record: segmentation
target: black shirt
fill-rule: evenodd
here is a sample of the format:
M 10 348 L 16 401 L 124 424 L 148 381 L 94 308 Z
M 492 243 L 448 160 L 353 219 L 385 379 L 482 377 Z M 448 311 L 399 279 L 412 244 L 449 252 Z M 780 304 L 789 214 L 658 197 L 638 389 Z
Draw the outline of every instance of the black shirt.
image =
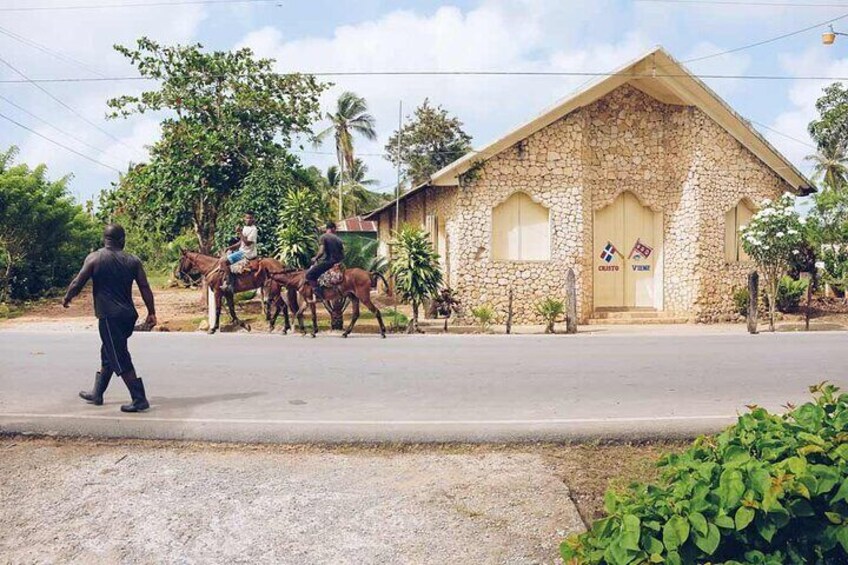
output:
M 342 261 L 344 256 L 344 246 L 342 240 L 336 235 L 332 233 L 324 233 L 319 240 L 319 244 L 323 247 L 324 253 L 323 259 L 325 262 L 338 263 Z
M 138 314 L 135 308 L 132 297 L 132 284 L 137 279 L 147 285 L 140 259 L 133 255 L 118 249 L 104 247 L 88 255 L 81 271 L 70 285 L 69 294 L 77 295 L 90 277 L 93 281 L 93 294 L 96 318 L 137 318 Z

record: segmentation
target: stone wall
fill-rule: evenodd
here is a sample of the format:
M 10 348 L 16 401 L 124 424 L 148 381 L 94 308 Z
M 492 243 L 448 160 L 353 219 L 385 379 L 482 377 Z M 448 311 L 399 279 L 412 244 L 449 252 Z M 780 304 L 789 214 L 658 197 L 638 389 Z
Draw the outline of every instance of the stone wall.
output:
M 631 191 L 644 205 L 662 213 L 664 237 L 663 308 L 699 321 L 718 321 L 732 313 L 732 288 L 743 285 L 750 265 L 726 264 L 724 254 L 724 213 L 744 198 L 755 204 L 766 198 L 773 198 L 789 187 L 772 171 L 699 109 L 664 104 L 626 84 L 591 104 L 568 115 L 481 164 L 462 187 L 431 187 L 405 199 L 401 208 L 401 220 L 423 224 L 427 215 L 435 213 L 447 220 L 446 277 L 466 307 L 490 303 L 502 322 L 506 316 L 509 288 L 514 290 L 514 323 L 540 323 L 533 306 L 545 296 L 564 298 L 566 269 L 574 268 L 578 283 L 578 311 L 583 322 L 593 312 L 593 213 L 614 201 L 623 191 Z M 519 190 L 549 210 L 551 222 L 551 257 L 549 261 L 496 261 L 491 258 L 491 210 Z M 380 216 L 380 238 L 390 237 L 384 227 L 389 210 Z

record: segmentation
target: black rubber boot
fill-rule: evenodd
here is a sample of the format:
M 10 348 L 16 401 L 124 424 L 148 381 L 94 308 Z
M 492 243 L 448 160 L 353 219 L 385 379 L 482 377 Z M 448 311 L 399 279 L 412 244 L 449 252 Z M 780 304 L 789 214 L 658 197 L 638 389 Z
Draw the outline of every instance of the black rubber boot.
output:
M 91 392 L 82 391 L 78 392 L 80 397 L 90 403 L 98 406 L 103 405 L 103 396 L 108 386 L 112 376 L 112 371 L 100 369 L 96 374 L 93 388 Z
M 150 406 L 147 398 L 142 380 L 135 375 L 135 371 L 130 371 L 125 374 L 122 377 L 131 395 L 132 403 L 121 406 L 121 411 L 132 413 L 147 410 Z

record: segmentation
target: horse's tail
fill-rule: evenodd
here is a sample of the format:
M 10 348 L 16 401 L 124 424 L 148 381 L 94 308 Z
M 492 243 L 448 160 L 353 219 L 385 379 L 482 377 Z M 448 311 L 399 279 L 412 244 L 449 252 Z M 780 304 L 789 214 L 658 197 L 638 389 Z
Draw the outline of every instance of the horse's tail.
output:
M 392 297 L 392 291 L 390 285 L 382 274 L 378 272 L 370 272 L 372 286 L 376 286 L 376 281 L 381 280 L 385 286 L 387 295 Z

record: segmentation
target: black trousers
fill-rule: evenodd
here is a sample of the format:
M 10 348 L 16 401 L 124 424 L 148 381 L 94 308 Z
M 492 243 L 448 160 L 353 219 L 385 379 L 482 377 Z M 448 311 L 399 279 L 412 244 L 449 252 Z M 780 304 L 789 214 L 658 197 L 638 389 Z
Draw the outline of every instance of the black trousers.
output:
M 121 317 L 119 318 L 99 318 L 99 332 L 101 339 L 101 366 L 105 369 L 121 375 L 134 370 L 131 356 L 128 349 L 128 339 L 132 336 L 137 317 Z
M 317 282 L 320 276 L 332 268 L 338 262 L 323 261 L 314 265 L 307 271 L 305 276 L 306 280 L 315 283 Z

